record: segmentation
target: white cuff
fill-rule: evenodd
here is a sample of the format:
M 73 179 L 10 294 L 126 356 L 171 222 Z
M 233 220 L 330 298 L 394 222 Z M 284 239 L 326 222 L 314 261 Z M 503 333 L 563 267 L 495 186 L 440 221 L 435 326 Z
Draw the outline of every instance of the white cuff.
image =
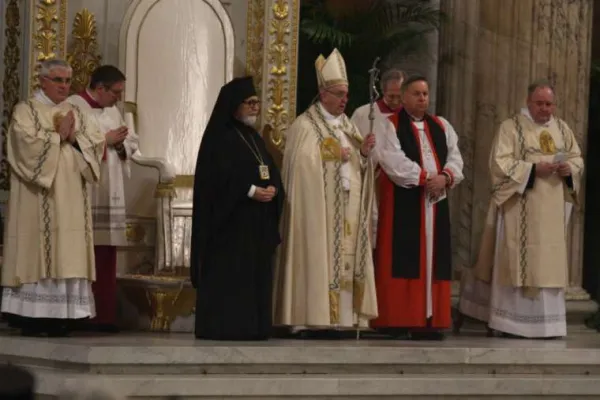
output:
M 247 194 L 248 197 L 251 198 L 254 196 L 256 190 L 256 186 L 255 185 L 251 185 L 251 186 Z

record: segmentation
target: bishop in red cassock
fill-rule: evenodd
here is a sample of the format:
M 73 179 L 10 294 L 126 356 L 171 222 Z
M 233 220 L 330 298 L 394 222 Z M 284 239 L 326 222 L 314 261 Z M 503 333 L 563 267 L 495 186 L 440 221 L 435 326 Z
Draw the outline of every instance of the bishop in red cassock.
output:
M 77 106 L 92 118 L 105 135 L 106 141 L 99 184 L 91 188 L 92 209 L 94 236 L 94 247 L 96 266 L 96 280 L 93 285 L 96 308 L 96 316 L 91 322 L 90 327 L 95 330 L 115 331 L 117 323 L 117 246 L 126 246 L 127 242 L 125 233 L 126 221 L 125 197 L 123 179 L 129 172 L 128 160 L 137 149 L 138 144 L 137 135 L 127 127 L 116 104 L 121 98 L 125 82 L 125 76 L 117 67 L 105 65 L 97 68 L 91 75 L 89 87 L 80 93 L 70 96 L 67 100 Z
M 403 108 L 390 116 L 383 126 L 375 130 L 377 144 L 373 155 L 381 170 L 378 178 L 379 210 L 375 262 L 375 268 L 379 317 L 371 322 L 371 327 L 379 329 L 406 329 L 412 339 L 443 339 L 443 331 L 451 325 L 451 253 L 449 209 L 447 196 L 449 191 L 463 179 L 462 171 L 463 161 L 458 148 L 458 138 L 456 132 L 446 119 L 428 114 L 429 100 L 428 82 L 423 76 L 413 76 L 404 81 L 401 88 Z

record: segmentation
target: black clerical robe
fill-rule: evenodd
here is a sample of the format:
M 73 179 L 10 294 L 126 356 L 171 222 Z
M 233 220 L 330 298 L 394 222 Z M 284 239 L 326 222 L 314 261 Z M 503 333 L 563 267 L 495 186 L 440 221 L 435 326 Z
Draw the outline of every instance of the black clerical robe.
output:
M 195 176 L 192 245 L 191 272 L 192 283 L 197 289 L 197 300 L 195 333 L 198 338 L 217 340 L 256 340 L 265 339 L 269 336 L 272 324 L 272 258 L 280 240 L 278 225 L 284 198 L 280 174 L 261 137 L 255 130 L 232 118 L 217 135 L 205 136 L 199 154 Z M 264 188 L 272 184 L 277 190 L 277 194 L 271 202 L 263 203 L 248 197 L 252 185 Z M 261 178 L 256 152 L 257 148 L 262 159 L 269 168 L 269 179 Z

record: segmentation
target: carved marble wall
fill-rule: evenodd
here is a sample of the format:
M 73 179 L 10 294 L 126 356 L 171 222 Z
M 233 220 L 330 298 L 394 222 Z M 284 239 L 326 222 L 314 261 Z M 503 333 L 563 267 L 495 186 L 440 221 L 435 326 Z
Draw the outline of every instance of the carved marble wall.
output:
M 524 106 L 527 85 L 535 79 L 548 78 L 555 83 L 558 97 L 558 116 L 566 120 L 575 133 L 579 144 L 585 153 L 591 41 L 592 0 L 505 0 L 501 1 L 481 0 L 445 0 L 441 2 L 441 9 L 450 17 L 449 23 L 441 30 L 438 111 L 452 122 L 460 136 L 460 145 L 465 161 L 465 180 L 453 194 L 452 205 L 454 256 L 458 269 L 472 266 L 478 251 L 479 239 L 488 205 L 490 189 L 487 162 L 492 139 L 500 122 Z M 583 239 L 583 209 L 573 214 L 569 233 L 571 298 L 585 298 L 585 293 L 580 289 Z

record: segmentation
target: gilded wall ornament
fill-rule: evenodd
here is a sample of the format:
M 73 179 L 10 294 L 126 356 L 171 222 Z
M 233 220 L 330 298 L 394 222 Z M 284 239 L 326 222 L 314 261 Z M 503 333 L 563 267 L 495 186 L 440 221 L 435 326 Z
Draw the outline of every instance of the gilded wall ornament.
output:
M 19 100 L 20 83 L 19 72 L 20 57 L 19 38 L 21 33 L 20 26 L 20 18 L 19 1 L 15 0 L 9 0 L 6 4 L 4 15 L 5 19 L 5 39 L 6 41 L 3 54 L 3 62 L 5 67 L 3 79 L 2 93 L 3 99 L 3 106 L 1 130 L 2 154 L 0 165 L 0 189 L 5 190 L 10 190 L 9 166 L 6 157 L 6 137 L 12 114 L 13 109 Z
M 31 93 L 40 85 L 37 81 L 37 63 L 46 60 L 65 56 L 66 40 L 66 26 L 67 0 L 42 0 L 38 0 L 33 4 L 32 39 L 32 49 L 30 69 L 31 78 L 30 83 Z
M 101 57 L 98 44 L 96 22 L 94 15 L 88 9 L 84 9 L 77 13 L 73 21 L 73 25 L 71 34 L 72 40 L 67 57 L 67 60 L 73 69 L 73 76 L 71 89 L 72 93 L 76 93 L 85 89 L 88 85 L 90 76 L 95 69 L 100 65 Z

